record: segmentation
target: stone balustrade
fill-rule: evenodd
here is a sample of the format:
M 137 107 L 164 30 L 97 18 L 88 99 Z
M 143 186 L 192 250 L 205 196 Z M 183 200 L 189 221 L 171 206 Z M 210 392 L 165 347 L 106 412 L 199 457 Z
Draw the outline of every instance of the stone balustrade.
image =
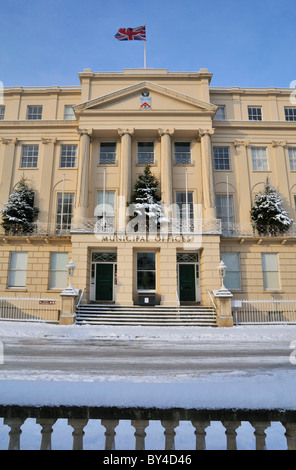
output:
M 296 411 L 264 410 L 186 410 L 178 409 L 168 410 L 146 409 L 117 409 L 78 407 L 41 408 L 0 406 L 0 436 L 0 442 L 4 443 L 3 431 L 7 429 L 8 450 L 21 450 L 23 437 L 26 442 L 30 442 L 30 432 L 37 450 L 65 449 L 65 442 L 53 445 L 53 438 L 58 421 L 63 424 L 63 436 L 68 436 L 69 450 L 83 450 L 85 441 L 87 441 L 90 422 L 97 432 L 98 447 L 94 442 L 93 433 L 91 438 L 92 444 L 98 450 L 118 450 L 116 443 L 118 436 L 120 441 L 128 439 L 134 450 L 146 450 L 146 442 L 150 425 L 155 430 L 156 422 L 162 431 L 154 441 L 153 449 L 171 451 L 178 450 L 177 442 L 182 442 L 181 449 L 194 450 L 207 450 L 208 438 L 213 433 L 211 428 L 220 423 L 219 449 L 238 450 L 238 435 L 242 426 L 247 424 L 243 433 L 249 435 L 242 440 L 248 442 L 252 441 L 254 450 L 269 450 L 267 435 L 269 429 L 275 424 L 280 425 L 282 432 L 281 439 L 285 444 L 287 450 L 296 450 Z M 35 439 L 39 428 L 40 438 Z M 151 435 L 148 446 L 151 450 Z M 183 445 L 188 438 L 188 447 Z M 122 437 L 122 432 L 129 435 Z

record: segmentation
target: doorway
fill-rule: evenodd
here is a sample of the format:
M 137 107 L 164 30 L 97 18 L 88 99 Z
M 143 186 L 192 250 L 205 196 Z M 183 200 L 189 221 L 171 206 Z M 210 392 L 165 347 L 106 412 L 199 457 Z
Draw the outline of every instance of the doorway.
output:
M 199 258 L 198 253 L 177 253 L 178 279 L 178 286 L 179 298 L 180 302 L 185 302 L 191 303 L 200 302 L 201 298 L 200 288 L 199 267 Z
M 114 302 L 114 291 L 116 283 L 117 267 L 117 257 L 116 253 L 109 253 L 93 252 L 92 255 L 91 271 L 90 284 L 90 300 L 100 302 Z

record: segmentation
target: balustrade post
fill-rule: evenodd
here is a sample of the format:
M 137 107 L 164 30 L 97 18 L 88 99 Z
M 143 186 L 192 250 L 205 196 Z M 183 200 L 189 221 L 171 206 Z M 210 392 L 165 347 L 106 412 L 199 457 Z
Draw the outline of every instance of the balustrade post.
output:
M 282 423 L 286 430 L 285 435 L 285 436 L 287 440 L 287 450 L 296 450 L 296 424 L 295 422 L 291 423 L 286 423 L 284 422 Z
M 8 419 L 4 419 L 4 424 L 9 426 L 11 429 L 9 433 L 9 438 L 10 436 L 8 450 L 20 450 L 20 436 L 22 432 L 22 430 L 20 429 L 23 424 L 25 420 L 20 418 L 6 418 Z
M 72 450 L 83 450 L 83 444 L 84 428 L 87 424 L 88 422 L 87 418 L 86 420 L 82 419 L 69 419 L 68 421 L 68 425 L 70 425 L 74 430 L 72 434 L 73 438 L 73 445 Z
M 270 428 L 271 423 L 266 421 L 258 422 L 260 421 L 253 421 L 249 423 L 253 426 L 254 430 L 255 428 L 254 434 L 256 441 L 256 450 L 266 450 L 266 435 L 265 431 L 269 426 Z
M 175 450 L 175 438 L 176 432 L 173 430 L 179 425 L 179 421 L 175 420 L 161 420 L 161 424 L 165 429 L 164 433 L 165 437 L 165 450 Z
M 237 437 L 236 429 L 241 425 L 241 421 L 223 421 L 222 423 L 226 430 L 225 432 L 227 439 L 227 450 L 237 450 L 236 435 Z
M 145 439 L 146 435 L 145 428 L 150 425 L 148 420 L 133 420 L 132 419 L 131 424 L 135 429 L 136 430 L 134 434 L 135 438 L 136 438 L 135 443 L 135 450 L 145 450 Z
M 51 437 L 53 430 L 52 428 L 56 421 L 56 419 L 38 418 L 40 419 L 36 418 L 36 423 L 40 425 L 42 427 L 41 432 L 42 438 L 41 443 L 40 450 L 52 450 L 51 441 Z
M 106 428 L 105 437 L 105 450 L 115 450 L 115 438 L 116 434 L 115 429 L 119 423 L 119 420 L 112 420 L 104 419 L 106 420 L 101 420 L 101 424 Z
M 195 431 L 194 433 L 196 437 L 196 450 L 206 450 L 206 443 L 205 439 L 206 437 L 206 433 L 205 429 L 210 425 L 210 421 L 191 421 L 193 426 L 195 427 Z

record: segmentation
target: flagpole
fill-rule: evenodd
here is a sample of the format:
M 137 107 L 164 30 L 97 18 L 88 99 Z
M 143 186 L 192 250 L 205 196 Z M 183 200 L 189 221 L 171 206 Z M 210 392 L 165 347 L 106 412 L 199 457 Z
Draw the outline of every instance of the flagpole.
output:
M 146 69 L 146 37 L 145 37 L 144 46 L 144 69 Z M 146 36 L 146 23 L 144 24 L 145 30 L 145 36 Z

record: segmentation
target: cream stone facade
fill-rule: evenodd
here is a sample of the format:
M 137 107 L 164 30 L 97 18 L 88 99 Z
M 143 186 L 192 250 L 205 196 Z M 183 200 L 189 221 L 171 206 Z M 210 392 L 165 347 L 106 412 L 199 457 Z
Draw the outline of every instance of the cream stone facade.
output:
M 8 88 L 4 90 L 4 102 L 0 124 L 0 201 L 5 203 L 23 174 L 35 192 L 35 201 L 39 214 L 32 233 L 19 236 L 2 231 L 0 238 L 0 295 L 52 296 L 58 298 L 67 284 L 66 264 L 72 258 L 76 268 L 73 285 L 83 291 L 87 301 L 124 305 L 138 305 L 143 295 L 160 305 L 195 304 L 210 305 L 209 293 L 221 286 L 217 267 L 222 258 L 227 266 L 226 285 L 235 299 L 295 299 L 296 254 L 294 229 L 280 237 L 261 237 L 251 228 L 250 211 L 255 194 L 262 190 L 267 176 L 284 199 L 284 207 L 295 220 L 296 176 L 296 106 L 290 103 L 291 89 L 214 88 L 210 86 L 212 75 L 206 68 L 194 73 L 169 72 L 165 70 L 137 69 L 114 73 L 96 73 L 87 69 L 79 74 L 81 87 Z M 164 228 L 153 234 L 126 231 L 130 218 L 127 207 L 135 183 L 147 164 L 160 183 L 161 198 L 169 220 Z M 186 230 L 179 228 L 185 216 L 176 213 L 176 208 L 186 208 Z

